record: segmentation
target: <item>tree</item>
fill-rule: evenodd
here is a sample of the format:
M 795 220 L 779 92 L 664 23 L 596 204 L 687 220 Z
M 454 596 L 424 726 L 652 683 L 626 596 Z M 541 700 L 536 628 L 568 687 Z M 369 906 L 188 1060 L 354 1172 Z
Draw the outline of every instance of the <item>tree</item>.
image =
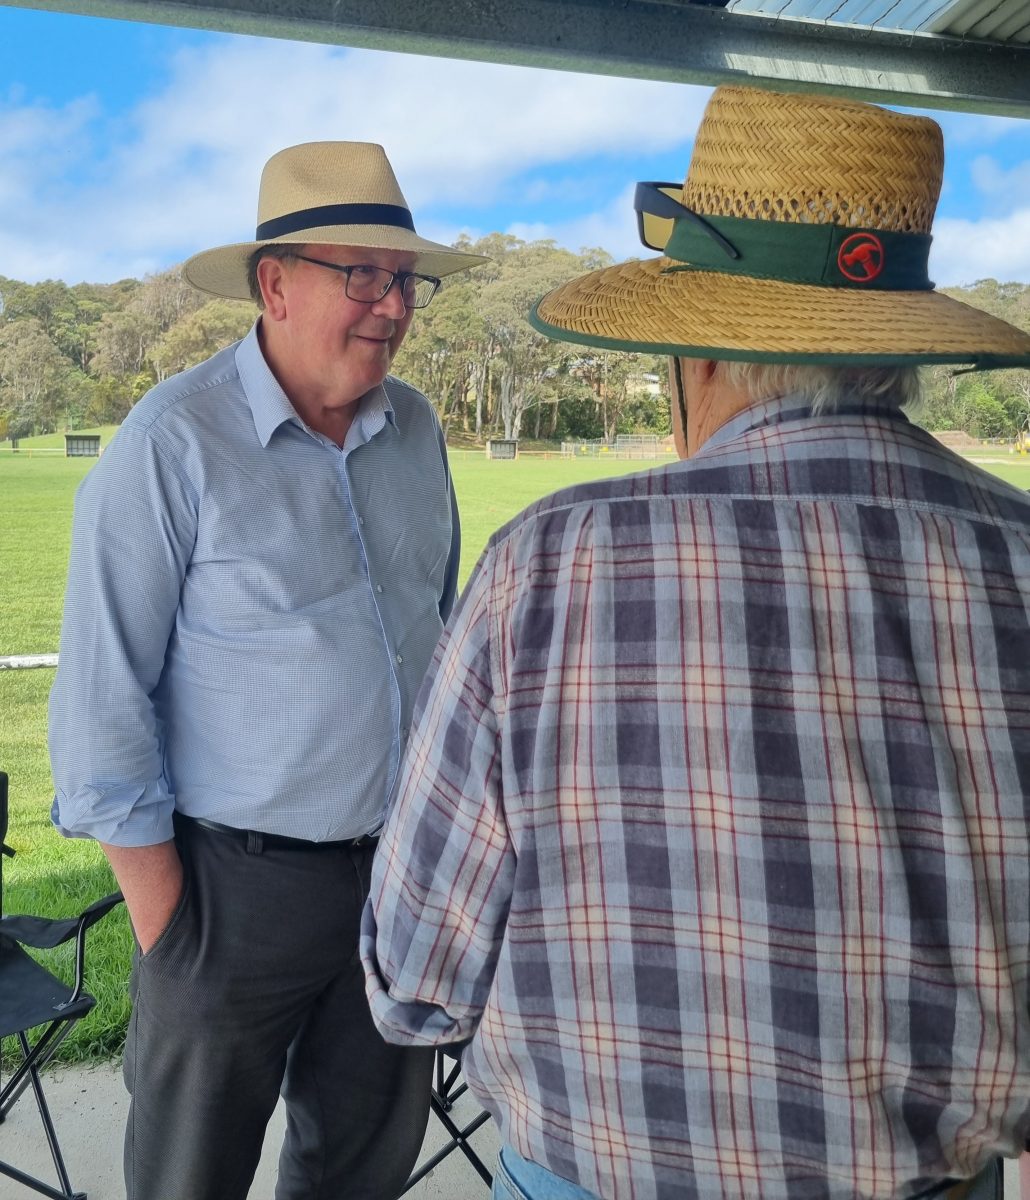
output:
M 28 317 L 21 320 L 0 324 L 0 410 L 7 418 L 9 436 L 18 437 L 37 432 L 53 432 L 57 427 L 59 414 L 68 400 L 73 365 L 60 352 L 47 335 L 38 319 Z
M 90 427 L 108 424 L 118 424 L 125 418 L 141 391 L 138 385 L 132 380 L 127 381 L 119 377 L 109 375 L 96 378 L 89 377 L 89 387 L 86 393 L 86 404 L 82 416 L 83 427 Z
M 495 278 L 481 289 L 480 311 L 493 344 L 498 367 L 499 415 L 506 439 L 519 438 L 525 411 L 546 400 L 550 388 L 544 384 L 549 377 L 553 381 L 555 371 L 567 370 L 570 354 L 563 346 L 542 337 L 533 331 L 526 319 L 533 304 L 546 292 L 581 273 L 583 264 L 580 258 L 548 241 L 518 243 L 505 257 Z
M 185 314 L 165 333 L 149 351 L 148 358 L 159 380 L 203 361 L 220 349 L 241 338 L 246 334 L 254 320 L 253 305 L 239 301 L 212 299 L 201 307 Z
M 986 439 L 1013 436 L 1016 431 L 1009 415 L 1004 406 L 997 397 L 991 383 L 981 376 L 971 376 L 965 378 L 958 389 L 958 398 L 961 405 L 961 427 L 977 438 Z
M 475 282 L 464 275 L 446 281 L 429 307 L 417 312 L 394 365 L 394 372 L 420 388 L 436 405 L 446 431 L 456 418 L 466 430 L 469 426 L 469 399 L 475 382 L 478 357 L 485 338 L 485 327 L 477 308 Z
M 526 321 L 531 307 L 542 294 L 571 277 L 611 264 L 603 250 L 586 249 L 576 254 L 545 241 L 525 242 L 508 234 L 492 233 L 478 240 L 459 238 L 455 248 L 488 256 L 480 267 L 447 278 L 432 305 L 416 314 L 393 370 L 422 389 L 435 405 L 446 430 L 475 436 L 612 437 L 621 432 L 669 432 L 666 361 L 660 356 L 594 350 L 537 336 Z M 44 399 L 18 401 L 18 421 L 52 424 L 64 416 L 70 424 L 118 421 L 153 383 L 204 358 L 246 331 L 254 312 L 247 304 L 207 299 L 184 282 L 178 270 L 104 285 L 46 280 L 32 285 L 0 276 L 0 329 L 30 323 L 48 339 L 44 362 L 56 347 L 65 372 L 63 389 L 55 382 Z M 931 430 L 960 429 L 979 437 L 1008 436 L 1030 428 L 1030 370 L 1012 369 L 968 376 L 949 366 L 924 367 L 925 401 L 914 417 Z M 1030 331 L 1030 285 L 986 279 L 966 288 L 946 289 L 946 294 Z M 13 416 L 12 390 L 8 387 L 0 422 Z
M 159 332 L 163 333 L 170 329 L 186 315 L 203 307 L 210 299 L 183 279 L 180 269 L 176 268 L 168 271 L 146 276 L 130 302 L 130 306 L 146 317 Z
M 150 317 L 135 306 L 104 314 L 97 332 L 96 343 L 97 349 L 91 364 L 95 374 L 122 377 L 138 376 L 142 372 L 152 345 L 156 343 L 161 332 Z
M 96 354 L 90 366 L 96 374 L 120 377 L 139 377 L 145 370 L 151 370 L 149 363 L 151 352 L 165 333 L 186 315 L 204 306 L 205 298 L 184 281 L 178 270 L 147 276 L 121 309 L 103 315 L 96 336 Z M 159 377 L 155 371 L 151 383 Z

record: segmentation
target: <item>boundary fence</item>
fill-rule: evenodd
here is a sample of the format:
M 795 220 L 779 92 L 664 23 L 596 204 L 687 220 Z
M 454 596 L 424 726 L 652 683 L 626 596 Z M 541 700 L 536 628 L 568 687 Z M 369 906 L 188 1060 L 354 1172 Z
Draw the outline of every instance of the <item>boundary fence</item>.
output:
M 660 455 L 658 435 L 617 435 L 614 442 L 602 439 L 580 439 L 561 442 L 561 458 L 595 457 L 607 457 L 626 459 L 656 460 Z

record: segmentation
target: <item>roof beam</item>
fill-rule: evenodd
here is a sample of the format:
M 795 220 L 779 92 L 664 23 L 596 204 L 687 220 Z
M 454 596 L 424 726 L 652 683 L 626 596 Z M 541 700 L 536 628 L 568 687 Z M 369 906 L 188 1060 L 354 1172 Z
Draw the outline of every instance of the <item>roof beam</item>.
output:
M 764 17 L 689 4 L 681 0 L 425 0 L 19 0 L 20 7 L 383 50 L 710 85 L 734 82 L 779 89 L 836 92 L 877 102 L 928 108 L 1030 117 L 1030 49 L 926 34 L 908 34 L 794 19 Z

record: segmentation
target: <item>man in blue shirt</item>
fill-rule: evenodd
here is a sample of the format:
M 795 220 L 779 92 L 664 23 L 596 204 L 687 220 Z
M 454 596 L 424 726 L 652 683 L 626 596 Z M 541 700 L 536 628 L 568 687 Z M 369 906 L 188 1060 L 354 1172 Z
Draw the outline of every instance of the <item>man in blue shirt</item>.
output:
M 387 373 L 416 309 L 429 302 L 443 276 L 481 260 L 420 238 L 382 147 L 360 143 L 315 143 L 286 149 L 269 160 L 262 177 L 256 240 L 201 253 L 184 265 L 185 278 L 215 296 L 255 299 L 261 312 L 249 336 L 198 366 L 160 384 L 138 403 L 78 492 L 59 667 L 49 709 L 57 827 L 100 841 L 124 892 L 137 941 L 125 1075 L 132 1098 L 124 1153 L 128 1200 L 244 1200 L 258 1162 L 265 1126 L 282 1089 L 289 1117 L 276 1194 L 278 1200 L 383 1200 L 400 1192 L 426 1128 L 431 1051 L 388 1048 L 373 1028 L 364 999 L 356 941 L 375 845 L 410 723 L 413 699 L 455 595 L 460 538 L 442 431 L 427 398 Z

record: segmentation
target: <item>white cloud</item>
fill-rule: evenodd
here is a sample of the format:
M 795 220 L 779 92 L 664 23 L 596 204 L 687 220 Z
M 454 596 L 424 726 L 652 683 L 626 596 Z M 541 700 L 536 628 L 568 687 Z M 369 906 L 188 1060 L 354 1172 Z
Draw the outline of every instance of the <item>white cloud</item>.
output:
M 1011 118 L 982 114 L 939 112 L 919 110 L 922 115 L 929 116 L 941 125 L 944 138 L 946 153 L 950 147 L 956 149 L 972 146 L 981 147 L 998 142 L 1010 136 L 1026 136 L 1026 120 L 1021 118 Z
M 83 97 L 61 108 L 54 108 L 39 104 L 22 105 L 16 102 L 0 100 L 0 163 L 4 164 L 0 176 L 0 212 L 13 212 L 32 207 L 38 190 L 47 188 L 59 176 L 82 167 L 88 159 L 88 127 L 97 114 L 97 103 L 90 97 Z
M 639 159 L 672 152 L 684 164 L 709 90 L 679 85 L 239 37 L 177 52 L 164 81 L 127 113 L 105 113 L 90 95 L 58 108 L 31 103 L 11 88 L 0 98 L 0 273 L 24 279 L 109 280 L 164 268 L 196 250 L 252 236 L 261 166 L 274 151 L 299 141 L 346 138 L 384 143 L 424 235 L 446 242 L 465 232 L 474 237 L 500 227 L 525 240 L 549 238 L 573 250 L 600 245 L 617 259 L 646 254 L 637 241 L 630 188 Z M 1010 166 L 990 156 L 988 146 L 1026 133 L 1026 122 L 938 113 L 948 142 L 982 149 L 969 171 L 974 190 L 994 212 L 990 219 L 938 221 L 932 271 L 942 283 L 967 282 L 986 275 L 1030 280 L 1030 162 Z M 598 161 L 617 164 L 619 195 L 596 182 Z M 511 212 L 567 214 L 512 223 Z
M 1001 204 L 1014 207 L 1025 200 L 1030 191 L 1030 159 L 1007 168 L 1001 165 L 994 157 L 987 155 L 978 155 L 970 165 L 970 178 L 978 192 Z
M 944 218 L 936 222 L 930 260 L 930 274 L 939 286 L 963 285 L 991 277 L 1006 281 L 1030 282 L 1030 207 L 1025 207 L 1002 218 L 974 221 Z
M 685 86 L 239 37 L 177 53 L 166 83 L 129 113 L 107 118 L 87 99 L 54 113 L 8 104 L 0 144 L 8 178 L 0 191 L 0 273 L 25 278 L 110 279 L 162 268 L 195 250 L 252 236 L 261 166 L 273 152 L 296 142 L 326 139 L 374 140 L 384 143 L 423 232 L 467 221 L 491 226 L 490 204 L 521 199 L 521 188 L 540 189 L 531 172 L 602 155 L 631 158 L 676 146 L 692 138 L 709 91 Z M 586 242 L 596 244 L 612 219 L 602 215 L 583 219 Z

